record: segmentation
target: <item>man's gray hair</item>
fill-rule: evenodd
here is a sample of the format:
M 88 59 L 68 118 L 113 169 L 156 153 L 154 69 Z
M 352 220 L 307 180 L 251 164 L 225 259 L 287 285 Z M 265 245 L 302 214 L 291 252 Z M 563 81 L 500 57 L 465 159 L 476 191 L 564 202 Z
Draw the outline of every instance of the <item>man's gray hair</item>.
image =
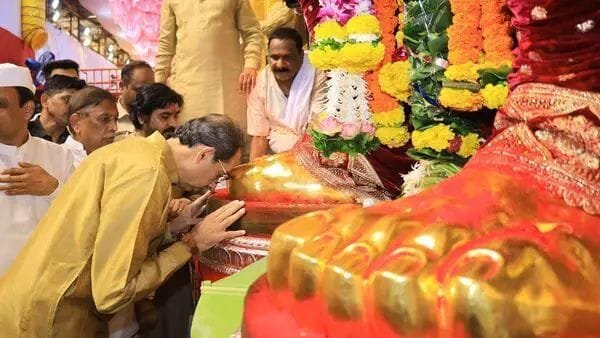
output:
M 190 148 L 200 144 L 210 147 L 215 149 L 215 160 L 219 160 L 226 161 L 232 158 L 244 145 L 244 135 L 241 129 L 228 116 L 217 114 L 212 114 L 199 118 L 193 119 L 185 123 L 176 129 L 174 133 L 174 137 L 178 138 L 181 144 L 187 145 Z
M 113 95 L 109 92 L 103 89 L 96 87 L 92 86 L 88 86 L 84 88 L 75 92 L 71 97 L 69 101 L 69 115 L 74 114 L 85 108 L 89 107 L 93 107 L 99 105 L 103 101 L 108 100 L 113 102 L 117 102 L 116 101 Z

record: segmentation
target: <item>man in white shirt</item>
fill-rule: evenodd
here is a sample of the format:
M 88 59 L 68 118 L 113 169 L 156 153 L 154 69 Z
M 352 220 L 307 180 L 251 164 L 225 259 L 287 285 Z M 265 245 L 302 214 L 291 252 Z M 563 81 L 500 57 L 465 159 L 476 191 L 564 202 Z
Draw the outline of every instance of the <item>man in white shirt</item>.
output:
M 118 135 L 136 132 L 129 113 L 129 106 L 135 99 L 138 91 L 142 86 L 154 83 L 155 81 L 154 73 L 150 65 L 144 61 L 131 61 L 121 69 L 121 80 L 120 84 L 122 92 L 117 104 L 118 112 Z
M 77 166 L 90 154 L 96 149 L 114 142 L 117 129 L 117 122 L 118 114 L 115 100 L 111 93 L 103 89 L 96 87 L 90 86 L 76 92 L 72 95 L 69 104 L 69 129 L 71 134 L 62 146 L 73 154 L 75 161 L 75 166 Z
M 248 97 L 247 110 L 247 132 L 252 138 L 250 150 L 250 160 L 265 155 L 270 152 L 277 153 L 291 149 L 303 133 L 308 122 L 313 114 L 318 114 L 325 96 L 326 89 L 325 85 L 326 77 L 323 73 L 315 69 L 304 55 L 302 47 L 303 41 L 299 33 L 294 28 L 277 28 L 269 37 L 268 49 L 270 63 L 259 74 L 256 85 Z
M 58 145 L 30 135 L 27 128 L 27 124 L 34 111 L 33 93 L 35 89 L 28 69 L 10 64 L 0 64 L 0 216 L 0 274 L 1 278 L 46 211 L 62 185 L 73 171 L 73 156 Z

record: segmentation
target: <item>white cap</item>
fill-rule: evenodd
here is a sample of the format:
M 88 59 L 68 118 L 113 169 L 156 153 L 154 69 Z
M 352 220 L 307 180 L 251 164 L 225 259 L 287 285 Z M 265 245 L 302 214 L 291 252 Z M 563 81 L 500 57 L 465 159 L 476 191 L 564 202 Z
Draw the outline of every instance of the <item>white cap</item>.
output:
M 23 87 L 29 89 L 33 93 L 35 93 L 35 87 L 33 83 L 30 71 L 28 68 L 14 65 L 9 63 L 2 63 L 0 66 L 0 87 Z

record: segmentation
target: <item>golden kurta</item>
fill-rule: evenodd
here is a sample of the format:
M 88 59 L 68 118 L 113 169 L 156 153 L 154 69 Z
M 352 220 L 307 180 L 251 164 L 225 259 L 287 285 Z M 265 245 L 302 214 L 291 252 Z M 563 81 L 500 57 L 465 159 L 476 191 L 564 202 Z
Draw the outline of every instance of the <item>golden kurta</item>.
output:
M 97 150 L 81 165 L 66 184 L 5 276 L 0 281 L 0 337 L 67 337 L 108 337 L 107 322 L 113 314 L 129 304 L 147 296 L 190 258 L 190 249 L 180 241 L 157 254 L 157 250 L 166 230 L 167 207 L 171 192 L 171 184 L 177 182 L 178 176 L 170 148 L 159 132 L 147 138 L 134 137 Z
M 156 64 L 156 81 L 164 82 L 171 76 L 169 84 L 184 97 L 184 105 L 180 118 L 181 122 L 213 113 L 227 114 L 245 130 L 246 123 L 245 96 L 239 93 L 239 77 L 244 67 L 259 69 L 261 53 L 264 43 L 264 37 L 260 30 L 260 26 L 247 0 L 164 0 L 162 4 L 161 17 L 161 27 Z

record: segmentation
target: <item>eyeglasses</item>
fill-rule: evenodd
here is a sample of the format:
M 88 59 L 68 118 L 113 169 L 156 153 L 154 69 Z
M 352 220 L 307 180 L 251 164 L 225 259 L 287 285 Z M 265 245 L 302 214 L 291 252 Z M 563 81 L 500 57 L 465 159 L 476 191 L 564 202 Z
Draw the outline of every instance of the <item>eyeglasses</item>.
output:
M 225 168 L 221 160 L 217 159 L 217 161 L 219 164 L 221 168 L 223 173 L 216 178 L 215 181 L 216 183 L 220 183 L 224 181 L 226 181 L 230 179 L 230 176 L 228 172 Z

